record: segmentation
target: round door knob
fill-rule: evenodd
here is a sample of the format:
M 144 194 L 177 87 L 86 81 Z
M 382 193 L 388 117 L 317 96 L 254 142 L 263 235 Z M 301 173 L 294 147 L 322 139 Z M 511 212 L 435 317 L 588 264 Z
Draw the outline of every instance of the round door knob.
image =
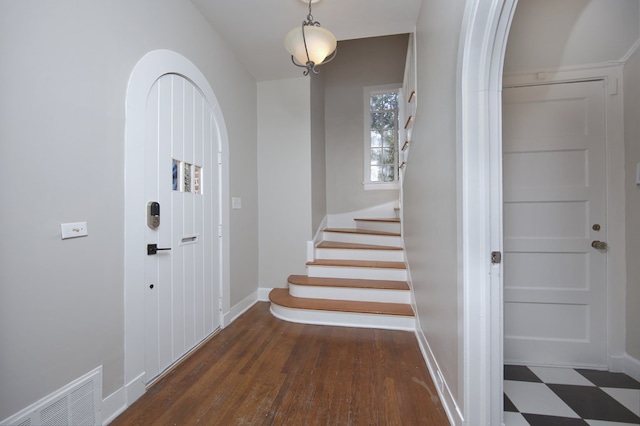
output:
M 606 242 L 595 240 L 596 241 L 592 241 L 591 245 L 594 249 L 601 250 L 606 250 L 608 246 Z
M 149 288 L 152 289 L 154 288 L 154 284 L 150 284 Z

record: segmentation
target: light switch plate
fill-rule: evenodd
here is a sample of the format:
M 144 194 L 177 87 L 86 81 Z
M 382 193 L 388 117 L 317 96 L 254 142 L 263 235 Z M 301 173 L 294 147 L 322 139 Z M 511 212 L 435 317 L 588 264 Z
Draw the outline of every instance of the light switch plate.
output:
M 640 163 L 637 164 L 636 180 L 636 184 L 639 185 L 640 185 Z
M 241 198 L 237 197 L 232 197 L 232 209 L 241 209 Z
M 61 224 L 61 239 L 66 239 L 86 236 L 88 235 L 87 222 L 77 222 L 73 223 L 65 223 Z

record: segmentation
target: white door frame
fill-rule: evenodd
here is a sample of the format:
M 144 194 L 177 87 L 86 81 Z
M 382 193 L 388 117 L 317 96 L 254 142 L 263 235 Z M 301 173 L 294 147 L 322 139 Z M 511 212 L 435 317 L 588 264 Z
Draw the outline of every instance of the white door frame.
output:
M 126 100 L 125 149 L 125 215 L 124 219 L 125 233 L 124 321 L 125 331 L 124 353 L 125 363 L 125 399 L 127 408 L 146 391 L 144 380 L 145 376 L 144 353 L 145 327 L 144 312 L 144 262 L 146 243 L 144 237 L 144 228 L 146 224 L 146 208 L 144 198 L 144 152 L 146 132 L 146 105 L 149 92 L 156 80 L 166 74 L 178 74 L 191 81 L 199 88 L 210 105 L 219 134 L 213 136 L 221 141 L 221 150 L 218 181 L 220 198 L 219 203 L 221 223 L 220 258 L 220 323 L 223 327 L 223 308 L 230 306 L 230 285 L 229 204 L 228 137 L 225 122 L 217 99 L 208 81 L 193 63 L 183 56 L 170 50 L 156 50 L 148 53 L 135 65 L 128 83 Z
M 503 331 L 502 266 L 490 264 L 491 251 L 502 251 L 502 75 L 508 34 L 518 0 L 468 0 L 461 30 L 459 57 L 460 92 L 458 155 L 460 216 L 462 231 L 462 282 L 464 321 L 463 326 L 464 352 L 462 356 L 464 389 L 464 409 L 465 425 L 502 425 L 503 383 Z M 620 96 L 607 96 L 607 189 L 608 220 L 622 225 L 609 229 L 610 255 L 608 264 L 609 294 L 609 362 L 612 370 L 621 370 L 624 362 L 624 309 L 616 309 L 612 306 L 624 299 L 626 282 L 624 216 L 624 144 L 622 125 L 622 101 Z
M 470 425 L 500 425 L 502 420 L 503 391 L 502 264 L 491 264 L 491 251 L 502 251 L 502 169 L 501 156 L 502 111 L 501 104 L 502 74 L 507 38 L 517 0 L 468 0 L 461 30 L 459 57 L 460 92 L 458 154 L 458 193 L 461 228 L 462 263 L 463 343 L 462 375 L 464 394 L 464 423 Z

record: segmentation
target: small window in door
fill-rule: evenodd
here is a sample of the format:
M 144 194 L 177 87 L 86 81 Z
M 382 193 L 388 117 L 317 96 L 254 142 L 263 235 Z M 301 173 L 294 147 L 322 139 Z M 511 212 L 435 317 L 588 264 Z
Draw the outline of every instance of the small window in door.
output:
M 191 192 L 191 169 L 192 165 L 188 163 L 184 162 L 183 172 L 184 184 L 183 188 L 184 192 Z
M 180 190 L 179 185 L 179 180 L 180 182 L 179 175 L 180 165 L 180 161 L 178 160 L 173 159 L 172 164 L 172 191 L 176 191 Z
M 194 193 L 197 194 L 201 194 L 201 184 L 202 170 L 200 166 L 194 165 Z

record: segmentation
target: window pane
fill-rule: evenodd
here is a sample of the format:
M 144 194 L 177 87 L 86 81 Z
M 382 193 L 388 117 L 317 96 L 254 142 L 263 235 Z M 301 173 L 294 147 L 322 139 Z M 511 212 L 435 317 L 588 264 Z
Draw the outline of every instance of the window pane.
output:
M 172 190 L 177 191 L 179 190 L 179 184 L 178 186 L 179 178 L 179 173 L 180 161 L 173 159 L 172 162 Z
M 184 182 L 183 191 L 186 192 L 191 192 L 191 164 L 187 163 L 184 163 L 184 169 L 183 174 Z
M 371 113 L 371 129 L 380 131 L 388 129 L 395 129 L 395 111 L 387 112 L 379 112 Z
M 380 148 L 372 148 L 371 151 L 371 159 L 370 164 L 373 165 L 378 165 L 383 164 L 382 160 L 383 154 L 382 149 Z
M 394 172 L 395 168 L 392 166 L 384 166 L 382 171 L 383 175 L 383 181 L 386 182 L 390 182 L 394 181 Z
M 383 180 L 383 172 L 381 171 L 384 169 L 380 166 L 371 166 L 371 171 L 370 178 L 371 182 L 382 182 Z
M 372 130 L 371 129 L 370 135 L 371 147 L 381 147 L 382 145 L 382 136 L 378 131 Z
M 392 130 L 387 130 L 383 131 L 382 140 L 383 138 L 383 146 L 388 147 L 393 147 L 395 144 L 395 129 L 390 129 Z
M 395 161 L 395 150 L 392 148 L 384 148 L 382 154 L 381 163 L 377 164 L 393 165 Z
M 398 107 L 398 94 L 397 90 L 392 92 L 375 94 L 371 96 L 370 101 L 370 110 L 375 111 L 395 109 Z

